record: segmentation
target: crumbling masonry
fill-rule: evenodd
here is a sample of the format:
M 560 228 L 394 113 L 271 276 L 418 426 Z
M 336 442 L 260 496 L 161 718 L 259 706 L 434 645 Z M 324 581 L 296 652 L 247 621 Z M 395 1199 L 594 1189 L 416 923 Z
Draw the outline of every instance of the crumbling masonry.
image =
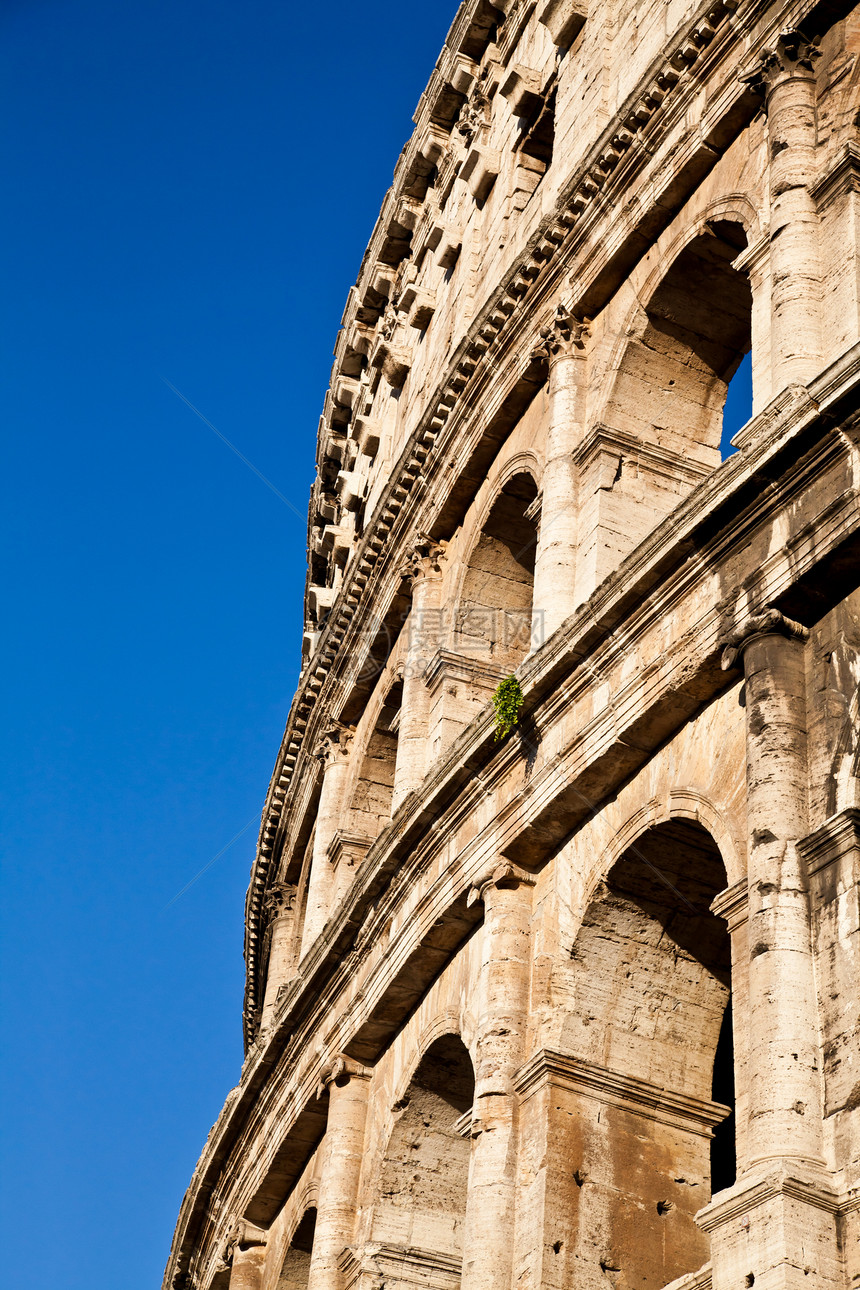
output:
M 318 477 L 311 497 L 304 667 L 267 797 L 246 908 L 246 1063 L 205 1146 L 181 1210 L 164 1285 L 171 1290 L 499 1290 L 857 1290 L 860 1285 L 860 925 L 860 7 L 809 0 L 464 0 L 430 80 L 344 313 L 318 437 Z M 753 411 L 721 463 L 722 412 L 728 380 L 751 351 Z M 513 672 L 525 698 L 514 733 L 496 740 L 491 695 Z

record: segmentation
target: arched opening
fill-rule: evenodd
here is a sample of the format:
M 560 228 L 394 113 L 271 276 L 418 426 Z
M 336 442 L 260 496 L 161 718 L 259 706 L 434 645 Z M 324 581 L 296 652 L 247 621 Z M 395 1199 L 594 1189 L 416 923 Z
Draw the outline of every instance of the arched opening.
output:
M 533 508 L 537 495 L 537 487 L 531 475 L 524 472 L 512 477 L 495 501 L 470 556 L 463 586 L 457 622 L 458 639 L 464 652 L 509 672 L 513 671 L 529 653 L 532 633 L 532 604 L 537 531 Z
M 316 1219 L 316 1208 L 311 1208 L 306 1211 L 294 1233 L 282 1265 L 277 1283 L 277 1290 L 307 1290 Z
M 396 1109 L 396 1118 L 382 1166 L 372 1224 L 372 1239 L 391 1250 L 396 1263 L 397 1251 L 408 1250 L 411 1264 L 421 1263 L 426 1274 L 445 1279 L 457 1275 L 462 1257 L 470 1149 L 467 1115 L 471 1110 L 474 1094 L 474 1074 L 469 1054 L 458 1036 L 448 1034 L 435 1041 L 423 1058 Z
M 719 850 L 709 833 L 694 821 L 674 820 L 650 829 L 622 854 L 589 905 L 573 950 L 578 1004 L 566 1035 L 572 1049 L 599 1070 L 606 1103 L 582 1159 L 572 1162 L 594 1185 L 578 1192 L 578 1205 L 590 1206 L 613 1235 L 614 1250 L 630 1284 L 661 1285 L 701 1267 L 709 1258 L 708 1240 L 694 1220 L 713 1192 L 734 1183 L 735 1162 L 730 940 L 724 922 L 710 911 L 711 900 L 727 885 Z
M 678 256 L 648 302 L 636 336 L 626 348 L 607 414 L 609 425 L 708 469 L 719 464 L 726 394 L 731 379 L 751 345 L 752 294 L 747 276 L 732 266 L 747 244 L 746 232 L 740 222 L 714 219 Z
M 350 828 L 358 835 L 373 840 L 390 819 L 397 748 L 399 721 L 402 699 L 402 680 L 398 679 L 389 687 L 379 711 L 373 730 L 369 737 L 355 778 L 350 806 Z

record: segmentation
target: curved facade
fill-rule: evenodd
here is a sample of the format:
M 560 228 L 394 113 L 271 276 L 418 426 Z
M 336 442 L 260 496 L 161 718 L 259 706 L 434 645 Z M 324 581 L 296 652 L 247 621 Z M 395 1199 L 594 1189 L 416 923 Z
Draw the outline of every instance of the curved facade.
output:
M 856 1288 L 860 1283 L 860 747 L 860 13 L 847 4 L 745 0 L 464 0 L 430 80 L 343 316 L 318 437 L 318 475 L 311 500 L 303 671 L 269 789 L 246 907 L 246 1062 L 204 1149 L 181 1210 L 164 1284 L 173 1290 L 578 1290 Z M 751 352 L 753 416 L 721 453 L 726 385 Z M 514 675 L 523 697 L 514 731 L 499 739 L 491 700 L 501 680 Z

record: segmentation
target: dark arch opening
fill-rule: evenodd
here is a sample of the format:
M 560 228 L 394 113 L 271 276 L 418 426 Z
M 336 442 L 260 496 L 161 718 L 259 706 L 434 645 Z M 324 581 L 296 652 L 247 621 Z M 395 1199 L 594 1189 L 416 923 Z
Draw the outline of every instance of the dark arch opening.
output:
M 623 1264 L 638 1281 L 661 1285 L 701 1267 L 709 1257 L 708 1239 L 695 1222 L 695 1215 L 713 1193 L 733 1183 L 735 1163 L 730 939 L 724 922 L 710 911 L 711 901 L 727 884 L 720 852 L 710 834 L 695 821 L 673 820 L 650 829 L 623 852 L 589 905 L 573 949 L 578 1007 L 564 1035 L 572 1050 L 624 1080 L 648 1081 L 658 1106 L 665 1097 L 667 1110 L 655 1117 L 626 1107 L 623 1115 L 607 1106 L 601 1134 L 591 1146 L 592 1155 L 582 1167 L 609 1208 L 618 1207 L 619 1231 L 624 1231 L 631 1212 L 639 1212 L 635 1238 L 623 1252 Z M 634 1156 L 625 1160 L 623 1142 L 636 1142 Z
M 391 811 L 398 737 L 399 716 L 402 703 L 402 680 L 396 680 L 390 687 L 381 706 L 374 728 L 368 740 L 353 787 L 350 809 L 350 826 L 357 835 L 371 839 L 375 838 L 391 817 Z
M 372 1225 L 372 1239 L 390 1246 L 423 1250 L 432 1260 L 461 1259 L 471 1141 L 466 1122 L 474 1098 L 474 1072 L 469 1055 L 459 1036 L 448 1034 L 435 1041 L 418 1066 L 405 1094 L 395 1106 L 396 1117 L 382 1166 Z
M 316 1219 L 316 1208 L 309 1208 L 305 1213 L 294 1233 L 282 1265 L 277 1284 L 277 1290 L 307 1290 Z
M 530 651 L 532 633 L 532 606 L 537 530 L 532 508 L 537 496 L 537 487 L 531 475 L 523 472 L 510 480 L 495 501 L 470 556 L 464 582 L 457 624 L 459 642 L 465 652 L 477 656 L 507 672 L 514 671 Z
M 680 253 L 647 303 L 642 331 L 626 348 L 608 412 L 611 425 L 678 454 L 708 469 L 719 464 L 727 388 L 751 345 L 752 294 L 747 276 L 732 265 L 747 244 L 746 232 L 740 222 L 722 219 L 709 221 L 704 231 Z

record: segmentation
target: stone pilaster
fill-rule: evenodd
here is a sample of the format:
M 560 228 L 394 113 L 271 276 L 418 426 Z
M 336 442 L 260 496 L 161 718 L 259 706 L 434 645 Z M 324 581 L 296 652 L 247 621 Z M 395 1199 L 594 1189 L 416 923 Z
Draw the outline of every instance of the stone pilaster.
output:
M 714 1290 L 726 1290 L 739 1284 L 810 1290 L 834 1290 L 843 1283 L 836 1231 L 837 1199 L 823 1157 L 820 1046 L 806 874 L 799 846 L 807 832 L 808 774 L 804 646 L 807 630 L 771 607 L 749 618 L 727 641 L 722 667 L 744 666 L 747 737 L 749 1004 L 749 1098 L 746 1148 L 736 1185 L 722 1192 L 697 1218 L 711 1237 Z
M 353 1241 L 360 1172 L 363 1152 L 371 1070 L 340 1054 L 327 1068 L 321 1080 L 319 1096 L 327 1089 L 329 1098 L 328 1118 L 323 1146 L 317 1215 L 307 1290 L 342 1290 L 344 1279 L 340 1261 L 344 1251 Z
M 465 1226 L 462 1290 L 507 1290 L 511 1283 L 515 1210 L 517 1107 L 514 1079 L 524 1057 L 530 981 L 532 892 L 534 878 L 510 863 L 503 863 L 470 891 L 470 901 L 483 900 L 485 909 L 480 970 L 477 985 L 478 1011 L 475 1048 L 476 1082 L 472 1124 L 473 1145 Z
M 541 331 L 542 341 L 537 352 L 546 357 L 549 365 L 549 420 L 547 428 L 546 455 L 542 484 L 542 501 L 535 567 L 533 609 L 543 614 L 544 637 L 550 635 L 576 609 L 575 580 L 578 534 L 576 470 L 572 454 L 581 442 L 583 431 L 581 405 L 585 380 L 585 341 L 588 334 L 587 324 L 571 314 L 561 303 L 551 324 Z
M 266 910 L 269 920 L 269 941 L 268 966 L 261 1024 L 261 1029 L 265 1029 L 271 1024 L 279 991 L 294 975 L 295 961 L 295 922 L 296 888 L 294 884 L 276 883 L 270 888 L 266 898 Z
M 430 697 L 424 674 L 428 663 L 441 642 L 442 635 L 441 582 L 441 563 L 444 547 L 428 538 L 419 538 L 407 558 L 402 571 L 412 586 L 412 602 L 407 625 L 408 645 L 404 667 L 402 701 L 392 800 L 392 814 L 406 797 L 422 783 L 428 769 L 429 749 Z
M 771 608 L 748 619 L 728 641 L 723 658 L 724 669 L 744 663 L 747 736 L 747 777 L 749 928 L 750 1110 L 748 1168 L 769 1160 L 791 1158 L 810 1164 L 823 1163 L 821 1139 L 822 1108 L 817 1017 L 806 878 L 797 845 L 807 832 L 808 775 L 804 651 L 806 629 Z
M 244 1219 L 239 1219 L 235 1225 L 229 1238 L 227 1260 L 230 1266 L 230 1290 L 262 1290 L 264 1267 L 268 1237 L 268 1233 Z
M 334 870 L 328 855 L 328 850 L 345 810 L 345 798 L 349 767 L 349 753 L 353 732 L 343 726 L 331 724 L 317 746 L 314 755 L 321 761 L 323 768 L 323 780 L 318 804 L 300 958 L 304 956 L 319 935 L 332 913 L 334 900 Z
M 848 808 L 830 817 L 799 845 L 806 866 L 811 898 L 813 947 L 815 952 L 824 1072 L 824 1113 L 830 1136 L 824 1147 L 832 1152 L 832 1162 L 842 1181 L 841 1224 L 847 1286 L 860 1285 L 860 1123 L 857 1116 L 858 1076 L 860 1072 L 860 1000 L 858 996 L 858 965 L 860 961 L 860 809 Z
M 820 54 L 810 42 L 798 31 L 783 32 L 771 48 L 764 50 L 757 65 L 743 78 L 757 85 L 765 96 L 769 154 L 770 211 L 772 395 L 795 383 L 807 384 L 820 369 L 822 360 L 821 295 L 818 213 L 810 187 L 816 176 L 816 88 L 813 63 Z

